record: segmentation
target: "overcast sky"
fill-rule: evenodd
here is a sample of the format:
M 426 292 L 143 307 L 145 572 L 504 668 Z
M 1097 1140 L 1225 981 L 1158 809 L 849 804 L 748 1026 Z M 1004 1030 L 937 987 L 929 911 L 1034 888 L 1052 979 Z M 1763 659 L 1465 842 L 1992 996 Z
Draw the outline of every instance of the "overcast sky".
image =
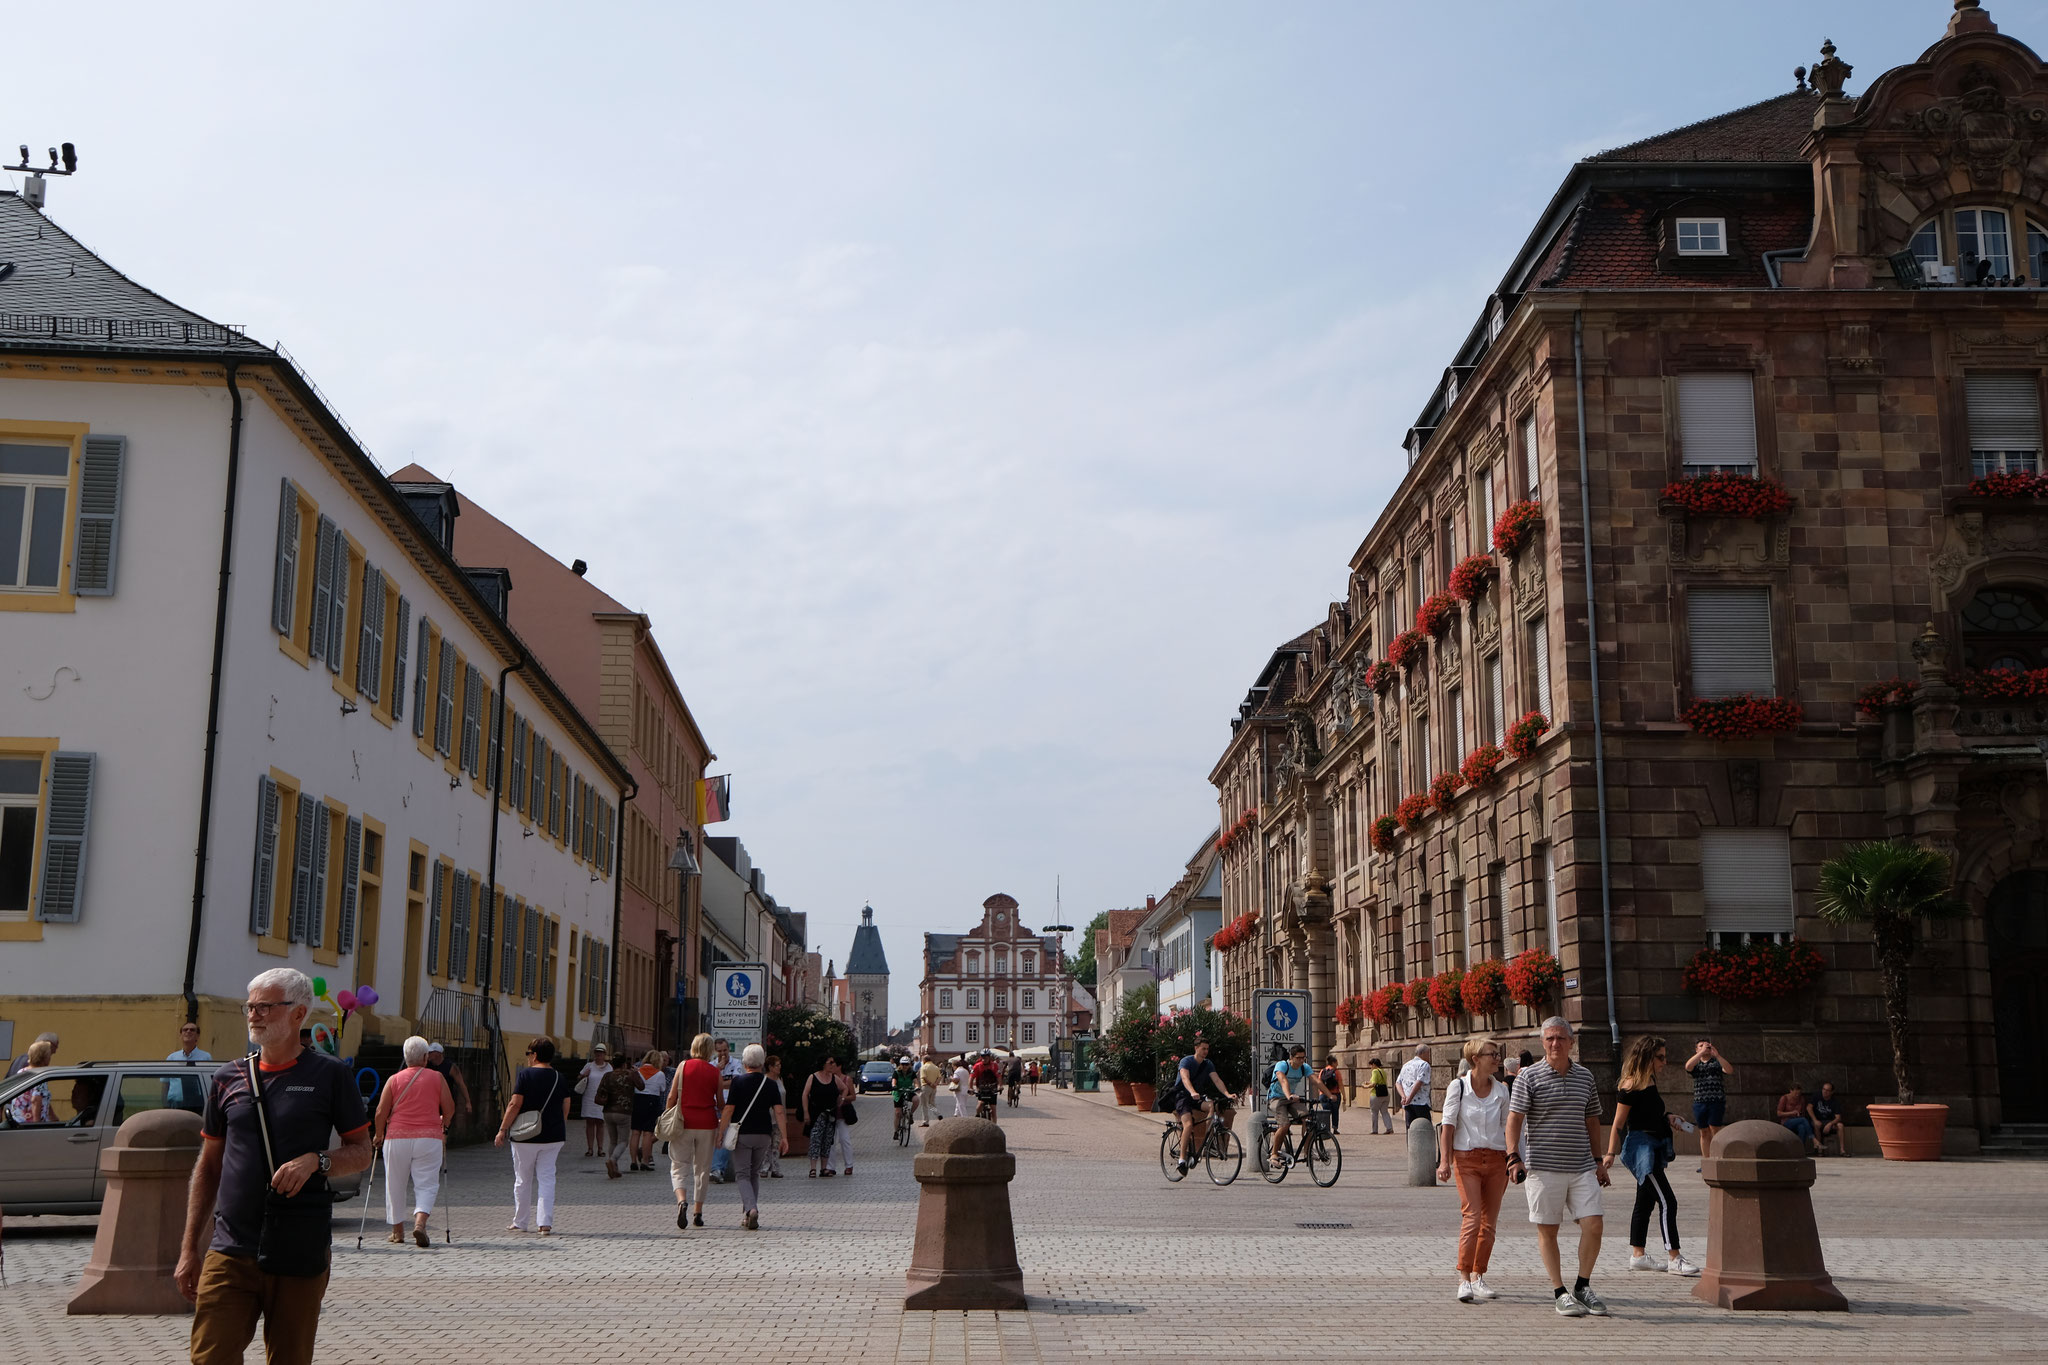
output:
M 1070 922 L 1165 891 L 1217 818 L 1209 773 L 1237 702 L 1274 645 L 1318 621 L 1403 464 L 1398 441 L 1574 159 L 1786 91 L 1826 35 L 1856 69 L 1850 93 L 1940 38 L 1949 0 L 1729 0 L 1707 7 L 1633 3 L 1171 4 L 612 6 L 426 5 L 71 8 L 9 58 L 0 145 L 77 143 L 81 174 L 51 186 L 50 215 L 144 285 L 293 353 L 388 470 L 418 459 L 654 621 L 671 666 L 733 784 L 733 822 L 780 900 L 809 914 L 814 945 L 843 962 L 863 901 L 874 903 L 893 970 L 892 1016 L 914 1012 L 922 931 L 966 928 L 992 892 L 1015 895 L 1029 924 L 1051 922 L 1057 876 Z M 1987 4 L 2008 32 L 2048 47 L 2048 25 L 2013 0 Z

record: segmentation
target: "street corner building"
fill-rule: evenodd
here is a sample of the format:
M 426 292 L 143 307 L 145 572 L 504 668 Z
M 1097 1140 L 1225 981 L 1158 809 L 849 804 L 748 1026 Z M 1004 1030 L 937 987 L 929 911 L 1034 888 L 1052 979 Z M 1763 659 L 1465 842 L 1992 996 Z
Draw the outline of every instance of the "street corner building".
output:
M 288 355 L 180 308 L 123 277 L 21 197 L 0 200 L 0 515 L 0 1016 L 17 1049 L 43 1029 L 60 1032 L 67 1058 L 161 1055 L 189 1011 L 216 1057 L 242 1052 L 241 992 L 257 972 L 288 964 L 342 989 L 376 987 L 377 1003 L 350 1021 L 340 1047 L 416 1031 L 512 1057 L 537 1033 L 557 1036 L 571 1052 L 609 1019 L 617 828 L 630 773 L 507 620 L 509 573 L 461 566 L 451 550 L 456 501 L 445 485 L 394 487 Z M 343 1023 L 317 1005 L 312 1023 Z
M 2048 740 L 2048 485 L 2041 459 L 2048 335 L 2048 67 L 1972 0 L 1959 0 L 1945 37 L 1852 98 L 1849 62 L 1830 45 L 1784 94 L 1575 164 L 1408 432 L 1406 476 L 1352 557 L 1341 600 L 1273 653 L 1243 699 L 1211 778 L 1219 793 L 1223 999 L 1241 1012 L 1261 985 L 1313 991 L 1316 1051 L 1362 1062 L 1488 1030 L 1534 1052 L 1536 1023 L 1555 1010 L 1575 1021 L 1585 1056 L 1612 1066 L 1618 1040 L 1648 1030 L 1670 1035 L 1674 1060 L 1711 1036 L 1734 1066 L 1729 1118 L 1769 1116 L 1776 1093 L 1832 1079 L 1854 1110 L 1893 1091 L 1871 943 L 1823 924 L 1812 903 L 1820 866 L 1854 840 L 1905 837 L 1951 854 L 1970 918 L 1931 927 L 1912 982 L 1924 1095 L 1950 1105 L 1951 1145 L 1967 1149 L 1997 1124 L 2048 1119 L 2048 858 L 2042 741 Z M 1750 986 L 1715 968 L 1784 946 L 1769 980 Z
M 984 900 L 980 922 L 964 934 L 925 933 L 920 989 L 918 1050 L 940 1056 L 985 1048 L 1010 1051 L 1048 1046 L 1065 1034 L 1066 1008 L 1058 936 L 1036 933 L 1021 921 L 1017 900 L 999 892 Z

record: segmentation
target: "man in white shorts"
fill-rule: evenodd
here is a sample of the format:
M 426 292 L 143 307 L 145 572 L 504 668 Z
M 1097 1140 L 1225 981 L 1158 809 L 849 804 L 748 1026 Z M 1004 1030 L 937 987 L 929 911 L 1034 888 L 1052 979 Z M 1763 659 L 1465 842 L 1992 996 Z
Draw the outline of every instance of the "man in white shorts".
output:
M 1506 1133 L 1508 1178 L 1525 1186 L 1530 1222 L 1537 1225 L 1540 1254 L 1553 1286 L 1556 1310 L 1563 1317 L 1606 1316 L 1609 1310 L 1589 1286 L 1603 1232 L 1601 1188 L 1609 1183 L 1608 1171 L 1595 1155 L 1602 1138 L 1601 1114 L 1596 1083 L 1590 1071 L 1571 1060 L 1572 1029 L 1563 1017 L 1551 1017 L 1542 1026 L 1543 1061 L 1522 1069 L 1511 1092 Z M 1559 1241 L 1559 1224 L 1568 1217 L 1579 1223 L 1578 1276 L 1570 1291 L 1564 1286 Z

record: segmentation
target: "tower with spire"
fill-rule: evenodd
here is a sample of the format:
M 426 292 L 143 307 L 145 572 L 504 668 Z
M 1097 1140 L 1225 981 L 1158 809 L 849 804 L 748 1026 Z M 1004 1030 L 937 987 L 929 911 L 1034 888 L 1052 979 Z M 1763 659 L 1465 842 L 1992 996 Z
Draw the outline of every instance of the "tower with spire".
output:
M 888 1039 L 889 970 L 879 931 L 874 922 L 874 912 L 871 906 L 864 906 L 849 956 L 846 976 L 852 1004 L 854 1030 L 860 1047 L 866 1049 L 883 1045 Z

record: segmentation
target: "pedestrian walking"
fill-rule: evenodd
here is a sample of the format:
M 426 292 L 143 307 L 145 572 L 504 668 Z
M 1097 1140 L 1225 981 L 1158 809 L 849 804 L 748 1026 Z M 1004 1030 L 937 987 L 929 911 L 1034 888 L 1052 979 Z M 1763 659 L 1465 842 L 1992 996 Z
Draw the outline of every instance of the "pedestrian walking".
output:
M 853 1173 L 853 1159 L 852 1128 L 858 1121 L 856 1106 L 858 1098 L 858 1087 L 854 1077 L 846 1072 L 835 1059 L 833 1064 L 841 1091 L 841 1102 L 837 1112 L 835 1139 L 843 1172 L 849 1178 Z
M 1701 1160 L 1710 1155 L 1713 1137 L 1725 1123 L 1725 1082 L 1734 1072 L 1709 1039 L 1698 1039 L 1693 1054 L 1683 1065 L 1693 1080 L 1693 1121 L 1698 1127 Z
M 448 1054 L 442 1042 L 434 1041 L 429 1043 L 429 1064 L 440 1073 L 454 1096 L 456 1107 L 455 1127 L 468 1127 L 473 1111 L 470 1094 L 462 1069 Z
M 1448 1086 L 1443 1106 L 1438 1182 L 1455 1178 L 1463 1217 L 1457 1255 L 1459 1285 L 1455 1296 L 1459 1302 L 1488 1301 L 1498 1296 L 1484 1282 L 1496 1236 L 1500 1208 L 1508 1180 L 1506 1129 L 1510 1091 L 1497 1077 L 1502 1050 L 1491 1038 L 1475 1037 L 1463 1044 L 1463 1059 L 1471 1069 Z
M 638 1069 L 641 1084 L 633 1103 L 631 1129 L 632 1161 L 631 1170 L 653 1171 L 654 1125 L 666 1098 L 668 1079 L 662 1068 L 662 1052 L 649 1049 Z
M 1396 1082 L 1397 1094 L 1405 1116 L 1404 1128 L 1418 1121 L 1427 1122 L 1431 1116 L 1431 1101 L 1433 1078 L 1430 1047 L 1426 1044 L 1418 1044 L 1411 1059 L 1402 1066 Z
M 1332 1134 L 1338 1133 L 1338 1118 L 1343 1096 L 1341 1073 L 1337 1057 L 1330 1054 L 1318 1076 L 1320 1091 L 1319 1101 L 1328 1117 Z
M 598 1101 L 603 1115 L 605 1165 L 609 1179 L 622 1178 L 621 1164 L 630 1160 L 634 1111 L 642 1084 L 638 1070 L 629 1063 L 611 1068 L 599 1083 Z
M 1375 1057 L 1370 1060 L 1370 1068 L 1368 1076 L 1369 1102 L 1369 1114 L 1372 1136 L 1382 1133 L 1381 1123 L 1385 1124 L 1384 1132 L 1390 1135 L 1395 1131 L 1390 1112 L 1390 1086 L 1389 1077 L 1381 1058 Z
M 1804 1146 L 1817 1155 L 1823 1150 L 1807 1113 L 1808 1103 L 1803 1089 L 1795 1081 L 1777 1101 L 1777 1117 L 1781 1125 L 1800 1137 Z
M 808 1137 L 809 1177 L 823 1176 L 832 1177 L 835 1173 L 830 1164 L 841 1092 L 835 1072 L 836 1059 L 828 1056 L 810 1076 L 803 1089 L 800 1106 L 800 1121 Z
M 1523 1068 L 1511 1093 L 1505 1138 L 1509 1179 L 1524 1184 L 1530 1220 L 1537 1228 L 1540 1257 L 1553 1287 L 1556 1311 L 1563 1317 L 1608 1316 L 1607 1307 L 1590 1286 L 1604 1229 L 1600 1188 L 1610 1183 L 1606 1164 L 1595 1156 L 1602 1135 L 1597 1087 L 1591 1072 L 1571 1059 L 1572 1030 L 1565 1018 L 1552 1016 L 1541 1027 L 1544 1062 Z M 1568 1217 L 1579 1226 L 1578 1274 L 1569 1291 L 1561 1270 L 1559 1226 Z
M 607 1047 L 601 1043 L 593 1043 L 588 1061 L 581 1069 L 574 1087 L 575 1094 L 581 1097 L 580 1113 L 584 1121 L 587 1158 L 597 1156 L 599 1144 L 604 1141 L 604 1115 L 598 1096 L 601 1083 L 611 1070 Z
M 1518 1057 L 1506 1057 L 1503 1063 L 1501 1077 L 1503 1084 L 1511 1091 L 1522 1064 Z
M 1634 1039 L 1625 1052 L 1616 1094 L 1616 1108 L 1602 1165 L 1609 1170 L 1617 1157 L 1639 1181 L 1630 1224 L 1630 1270 L 1657 1271 L 1691 1277 L 1701 1272 L 1681 1254 L 1676 1214 L 1676 1197 L 1665 1170 L 1676 1155 L 1671 1133 L 1684 1125 L 1679 1117 L 1668 1113 L 1656 1084 L 1656 1074 L 1669 1060 L 1665 1038 L 1648 1034 Z M 1654 1210 L 1667 1257 L 1661 1261 L 1646 1253 L 1647 1229 Z
M 7 1116 L 17 1126 L 45 1125 L 57 1122 L 53 1100 L 46 1083 L 29 1084 L 8 1101 Z M 13 1074 L 32 1073 L 48 1068 L 53 1062 L 55 1044 L 40 1037 L 31 1045 Z
M 953 1084 L 955 1117 L 968 1117 L 970 1112 L 968 1106 L 971 1089 L 971 1075 L 964 1053 L 957 1060 L 952 1078 Z
M 781 1164 L 782 1141 L 778 1140 L 769 1147 L 767 1157 L 767 1173 L 770 1179 L 783 1179 Z M 779 1055 L 769 1055 L 766 1060 L 765 1073 L 770 1080 L 776 1082 L 778 1095 L 785 1095 L 782 1083 L 782 1062 Z
M 1035 1099 L 1040 1078 L 1040 1070 L 1039 1063 L 1035 1060 L 1029 1063 L 1026 1072 L 1026 1077 L 1031 1096 Z
M 33 1065 L 52 1065 L 60 1042 L 58 1034 L 54 1032 L 42 1032 L 31 1043 L 29 1051 L 16 1058 L 11 1065 L 7 1073 L 8 1079 Z M 32 1063 L 31 1056 L 37 1043 L 48 1043 L 47 1060 L 41 1063 Z
M 557 1160 L 565 1142 L 571 1097 L 554 1065 L 555 1049 L 551 1039 L 536 1036 L 528 1047 L 493 1143 L 501 1148 L 510 1144 L 515 1169 L 514 1216 L 506 1231 L 522 1234 L 537 1225 L 540 1236 L 552 1236 Z
M 710 1060 L 713 1041 L 708 1033 L 700 1033 L 691 1040 L 688 1058 L 680 1068 L 666 1098 L 666 1107 L 678 1110 L 678 1124 L 670 1142 L 671 1180 L 677 1204 L 677 1228 L 685 1228 L 694 1194 L 694 1224 L 703 1227 L 703 1206 L 710 1173 L 712 1148 L 716 1144 L 721 1081 L 717 1068 Z
M 732 1054 L 729 1041 L 722 1037 L 714 1037 L 714 1065 L 718 1068 L 721 1078 L 721 1098 L 744 1072 L 741 1060 Z M 732 1151 L 721 1143 L 714 1147 L 712 1181 L 717 1182 L 729 1182 L 733 1179 L 731 1171 Z
M 1837 1138 L 1839 1156 L 1846 1156 L 1846 1125 L 1838 1107 L 1833 1082 L 1822 1082 L 1819 1096 L 1809 1105 L 1807 1112 L 1824 1155 L 1827 1137 L 1832 1134 Z
M 944 1083 L 944 1072 L 928 1055 L 919 1068 L 919 1082 L 918 1109 L 922 1116 L 920 1126 L 929 1127 L 931 1120 L 940 1117 L 937 1107 L 938 1088 Z
M 421 1249 L 431 1245 L 426 1228 L 436 1202 L 445 1150 L 445 1133 L 456 1117 L 454 1097 L 441 1073 L 428 1064 L 429 1044 L 423 1036 L 407 1037 L 401 1048 L 407 1067 L 387 1080 L 375 1111 L 373 1143 L 382 1150 L 386 1173 L 385 1204 L 390 1243 L 402 1244 L 406 1238 L 404 1196 L 409 1176 L 414 1192 L 412 1240 Z
M 759 1182 L 769 1149 L 783 1143 L 782 1115 L 785 1097 L 781 1084 L 765 1075 L 766 1055 L 760 1044 L 749 1044 L 741 1055 L 742 1073 L 727 1089 L 721 1119 L 724 1135 L 721 1145 L 734 1152 L 733 1167 L 736 1172 L 743 1213 L 741 1227 L 747 1230 L 759 1230 Z
M 168 1054 L 165 1060 L 186 1063 L 209 1062 L 214 1060 L 211 1053 L 198 1047 L 200 1031 L 196 1022 L 188 1020 L 181 1025 L 178 1032 L 179 1047 Z M 166 1105 L 198 1111 L 203 1105 L 203 1084 L 196 1076 L 192 1078 L 179 1078 L 166 1082 Z
M 251 1053 L 216 1070 L 207 1089 L 201 1149 L 191 1178 L 181 1252 L 173 1275 L 178 1289 L 194 1306 L 189 1355 L 194 1365 L 239 1365 L 261 1319 L 268 1365 L 307 1365 L 313 1358 L 320 1312 L 329 1276 L 332 1200 L 328 1179 L 365 1170 L 373 1159 L 369 1119 L 349 1066 L 323 1052 L 302 1046 L 299 1032 L 314 1000 L 311 979 L 289 967 L 266 970 L 249 982 L 244 1010 Z M 330 1135 L 340 1133 L 341 1147 L 329 1151 Z

